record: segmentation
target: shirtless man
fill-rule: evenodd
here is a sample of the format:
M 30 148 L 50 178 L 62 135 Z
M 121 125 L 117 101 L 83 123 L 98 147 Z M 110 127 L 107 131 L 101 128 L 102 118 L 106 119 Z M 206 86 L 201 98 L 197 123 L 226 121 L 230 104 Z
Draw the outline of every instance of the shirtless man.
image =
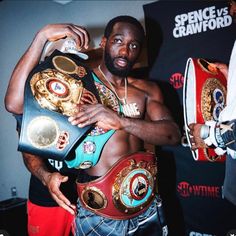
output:
M 153 82 L 130 77 L 129 73 L 140 54 L 144 37 L 144 31 L 141 25 L 135 18 L 127 16 L 120 16 L 111 20 L 107 25 L 100 44 L 103 50 L 103 57 L 99 67 L 93 70 L 94 76 L 114 94 L 121 106 L 121 110 L 119 113 L 99 103 L 94 105 L 88 104 L 80 105 L 78 114 L 68 118 L 72 125 L 84 126 L 94 124 L 104 130 L 114 130 L 115 132 L 103 147 L 98 163 L 90 168 L 81 171 L 78 177 L 78 190 L 79 198 L 77 206 L 78 213 L 76 219 L 76 235 L 141 235 L 145 233 L 149 235 L 163 235 L 163 227 L 158 210 L 158 205 L 160 206 L 159 196 L 155 195 L 155 191 L 151 184 L 155 179 L 154 175 L 144 176 L 149 173 L 145 168 L 137 174 L 137 178 L 129 176 L 133 181 L 128 181 L 130 188 L 129 197 L 133 198 L 130 205 L 131 211 L 127 210 L 120 199 L 125 196 L 118 196 L 115 200 L 98 190 L 97 186 L 109 187 L 110 183 L 106 173 L 119 174 L 115 168 L 122 164 L 128 166 L 121 161 L 127 159 L 141 164 L 138 159 L 147 160 L 146 167 L 156 159 L 146 153 L 135 155 L 144 149 L 144 142 L 156 145 L 174 145 L 178 143 L 180 138 L 180 133 L 168 110 L 164 105 L 162 94 L 158 86 Z M 6 99 L 10 108 L 10 100 L 12 105 L 17 104 L 17 109 L 7 109 L 12 112 L 20 114 L 23 110 L 23 85 L 31 68 L 36 64 L 43 46 L 47 40 L 55 40 L 67 36 L 73 37 L 80 48 L 88 46 L 88 35 L 82 28 L 71 24 L 58 24 L 45 26 L 36 36 L 32 44 L 22 59 L 24 64 L 18 65 L 17 72 L 12 76 Z M 43 180 L 51 192 L 56 193 L 51 187 L 53 174 L 41 169 L 38 177 Z M 98 203 L 102 202 L 101 209 L 93 209 L 86 201 L 86 191 L 89 196 L 91 190 L 97 197 Z M 135 194 L 131 189 L 137 187 L 137 179 L 141 179 L 146 187 L 140 196 Z M 57 197 L 59 205 L 71 211 L 71 203 L 61 194 Z M 11 86 L 12 81 L 17 82 L 20 86 L 17 91 L 16 86 Z M 17 101 L 11 101 L 8 97 L 13 97 L 13 93 Z M 138 207 L 131 205 L 137 201 Z M 111 211 L 106 211 L 106 207 L 111 207 Z M 101 180 L 105 181 L 101 185 Z

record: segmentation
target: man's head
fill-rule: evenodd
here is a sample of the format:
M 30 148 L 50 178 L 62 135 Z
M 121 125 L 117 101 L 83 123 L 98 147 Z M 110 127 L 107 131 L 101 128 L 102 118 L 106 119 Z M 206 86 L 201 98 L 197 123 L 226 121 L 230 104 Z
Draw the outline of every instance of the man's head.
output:
M 120 76 L 127 76 L 137 59 L 141 51 L 142 46 L 145 36 L 144 30 L 140 22 L 136 19 L 130 16 L 118 16 L 109 21 L 105 29 L 104 36 L 101 41 L 101 45 L 104 49 L 104 60 L 107 67 L 110 72 L 115 75 Z
M 128 23 L 134 25 L 140 32 L 139 31 L 141 39 L 140 37 L 140 39 L 142 43 L 145 37 L 145 33 L 143 27 L 139 21 L 135 18 L 130 16 L 125 15 L 119 16 L 118 16 L 110 20 L 106 26 L 105 30 L 104 31 L 104 35 L 107 39 L 110 36 L 113 30 L 114 25 L 117 23 Z
M 233 19 L 233 22 L 236 23 L 236 0 L 230 0 L 229 3 L 229 12 Z

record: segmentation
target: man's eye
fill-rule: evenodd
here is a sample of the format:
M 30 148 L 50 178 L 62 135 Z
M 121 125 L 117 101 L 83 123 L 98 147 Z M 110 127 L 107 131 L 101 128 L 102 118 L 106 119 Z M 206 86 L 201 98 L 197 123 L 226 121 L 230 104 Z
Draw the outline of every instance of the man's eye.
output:
M 114 39 L 114 43 L 121 43 L 123 41 L 120 39 Z
M 136 44 L 130 44 L 130 48 L 133 49 L 137 49 L 138 47 L 138 45 Z

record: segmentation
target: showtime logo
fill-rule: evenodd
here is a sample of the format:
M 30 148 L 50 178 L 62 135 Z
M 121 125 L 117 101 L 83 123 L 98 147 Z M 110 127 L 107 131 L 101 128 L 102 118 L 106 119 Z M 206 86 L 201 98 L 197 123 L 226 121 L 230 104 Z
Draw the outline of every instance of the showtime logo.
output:
M 170 78 L 169 80 L 171 85 L 176 89 L 179 89 L 183 87 L 184 77 L 181 73 L 174 73 Z
M 192 185 L 187 182 L 183 181 L 178 184 L 177 189 L 178 193 L 183 197 L 192 197 L 192 196 L 197 197 L 201 197 L 218 198 L 222 198 L 221 193 L 221 187 L 215 186 L 197 185 Z

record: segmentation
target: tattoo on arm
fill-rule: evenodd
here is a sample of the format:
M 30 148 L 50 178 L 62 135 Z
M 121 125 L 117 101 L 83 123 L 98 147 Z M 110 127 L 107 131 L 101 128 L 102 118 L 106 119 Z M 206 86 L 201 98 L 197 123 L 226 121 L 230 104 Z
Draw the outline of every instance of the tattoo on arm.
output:
M 39 157 L 31 154 L 25 153 L 23 153 L 23 159 L 26 166 L 29 171 L 35 176 L 45 185 L 46 185 L 47 181 L 51 174 L 48 170 L 42 159 Z

